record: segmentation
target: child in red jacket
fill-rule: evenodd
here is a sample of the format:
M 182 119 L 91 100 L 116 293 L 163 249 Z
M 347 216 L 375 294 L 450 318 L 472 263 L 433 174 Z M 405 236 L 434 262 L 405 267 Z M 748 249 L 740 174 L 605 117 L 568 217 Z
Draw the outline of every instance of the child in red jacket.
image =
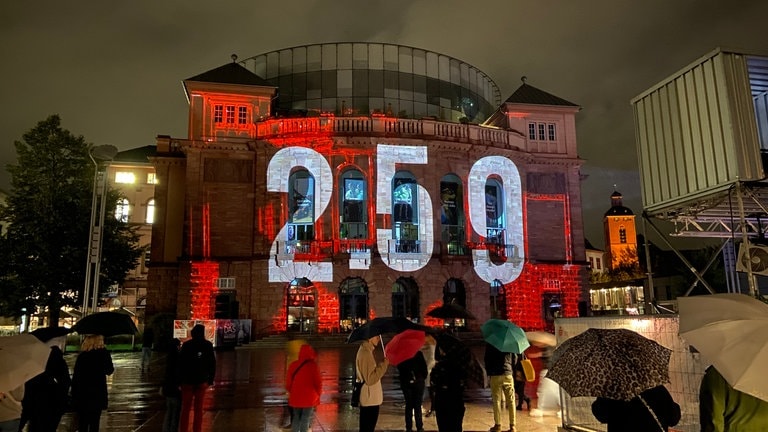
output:
M 322 390 L 320 373 L 316 360 L 316 353 L 310 345 L 305 344 L 300 347 L 298 359 L 290 364 L 286 376 L 286 389 L 289 394 L 288 403 L 293 411 L 291 426 L 292 432 L 308 432 L 315 408 L 319 403 Z

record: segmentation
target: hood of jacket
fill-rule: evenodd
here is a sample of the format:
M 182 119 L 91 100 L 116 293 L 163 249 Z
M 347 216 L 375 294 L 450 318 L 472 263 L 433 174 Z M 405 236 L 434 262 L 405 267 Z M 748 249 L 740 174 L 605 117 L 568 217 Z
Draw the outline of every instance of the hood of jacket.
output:
M 316 352 L 315 351 L 310 345 L 306 344 L 305 344 L 300 347 L 298 359 L 299 361 L 310 360 L 315 360 L 316 356 Z

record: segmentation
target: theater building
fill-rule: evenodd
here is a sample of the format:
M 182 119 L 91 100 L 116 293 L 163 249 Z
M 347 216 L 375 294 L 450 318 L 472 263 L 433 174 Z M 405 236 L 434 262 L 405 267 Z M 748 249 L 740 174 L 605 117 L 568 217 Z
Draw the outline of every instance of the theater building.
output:
M 232 62 L 182 81 L 189 104 L 187 137 L 157 136 L 157 154 L 152 160 L 157 176 L 147 307 L 147 315 L 170 311 L 179 319 L 239 318 L 252 320 L 252 335 L 291 332 L 343 333 L 376 316 L 403 316 L 427 325 L 444 325 L 426 313 L 444 303 L 459 303 L 478 318 L 454 323 L 475 331 L 488 317 L 506 318 L 529 330 L 551 328 L 555 316 L 578 316 L 579 302 L 588 300 L 579 170 L 575 122 L 579 106 L 524 83 L 504 101 L 494 81 L 475 67 L 449 56 L 406 46 L 372 43 L 339 43 L 294 47 Z

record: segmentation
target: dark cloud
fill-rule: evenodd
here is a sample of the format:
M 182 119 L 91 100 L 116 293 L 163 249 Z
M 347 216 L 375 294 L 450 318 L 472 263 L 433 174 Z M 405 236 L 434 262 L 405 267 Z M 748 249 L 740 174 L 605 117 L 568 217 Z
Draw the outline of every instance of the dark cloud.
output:
M 632 1 L 600 0 L 488 0 L 481 2 L 446 0 L 302 0 L 290 3 L 247 0 L 210 1 L 194 0 L 107 2 L 96 0 L 70 2 L 46 0 L 35 2 L 0 2 L 0 55 L 2 59 L 0 100 L 4 115 L 0 117 L 0 166 L 15 160 L 12 142 L 49 114 L 60 113 L 64 127 L 96 144 L 109 143 L 124 149 L 153 143 L 157 134 L 186 135 L 186 107 L 181 80 L 226 63 L 234 52 L 242 59 L 281 48 L 312 43 L 347 41 L 376 41 L 415 46 L 453 56 L 478 67 L 497 82 L 505 98 L 519 86 L 521 76 L 528 76 L 528 83 L 582 106 L 577 122 L 580 156 L 586 160 L 583 199 L 587 237 L 596 245 L 602 244 L 602 218 L 615 184 L 625 197 L 625 203 L 638 213 L 642 211 L 630 99 L 718 46 L 767 53 L 768 41 L 764 33 L 768 4 L 765 0 L 654 0 Z M 0 188 L 8 188 L 9 176 L 0 169 Z

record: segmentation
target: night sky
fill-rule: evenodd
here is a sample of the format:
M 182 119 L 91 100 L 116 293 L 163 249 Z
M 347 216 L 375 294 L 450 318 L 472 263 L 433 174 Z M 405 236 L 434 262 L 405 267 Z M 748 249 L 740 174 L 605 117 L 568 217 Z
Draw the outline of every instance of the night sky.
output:
M 15 161 L 13 142 L 50 114 L 60 114 L 63 127 L 97 145 L 112 144 L 123 150 L 155 143 L 156 135 L 186 136 L 187 107 L 181 81 L 231 61 L 231 53 L 242 59 L 292 46 L 329 42 L 371 41 L 412 46 L 452 56 L 479 68 L 497 83 L 505 100 L 521 83 L 520 78 L 526 75 L 528 84 L 580 105 L 577 127 L 580 156 L 587 161 L 582 172 L 589 176 L 582 184 L 586 235 L 595 246 L 602 246 L 602 216 L 609 206 L 614 186 L 625 195 L 625 204 L 638 214 L 642 211 L 631 105 L 629 100 L 719 46 L 747 52 L 768 53 L 768 0 L 487 0 L 474 2 L 446 0 L 419 1 L 325 0 L 283 2 L 249 1 L 146 1 L 114 2 L 99 0 L 57 1 L 46 0 L 34 2 L 0 1 L 0 101 L 4 115 L 0 116 L 0 189 L 8 190 L 11 182 L 4 166 Z

